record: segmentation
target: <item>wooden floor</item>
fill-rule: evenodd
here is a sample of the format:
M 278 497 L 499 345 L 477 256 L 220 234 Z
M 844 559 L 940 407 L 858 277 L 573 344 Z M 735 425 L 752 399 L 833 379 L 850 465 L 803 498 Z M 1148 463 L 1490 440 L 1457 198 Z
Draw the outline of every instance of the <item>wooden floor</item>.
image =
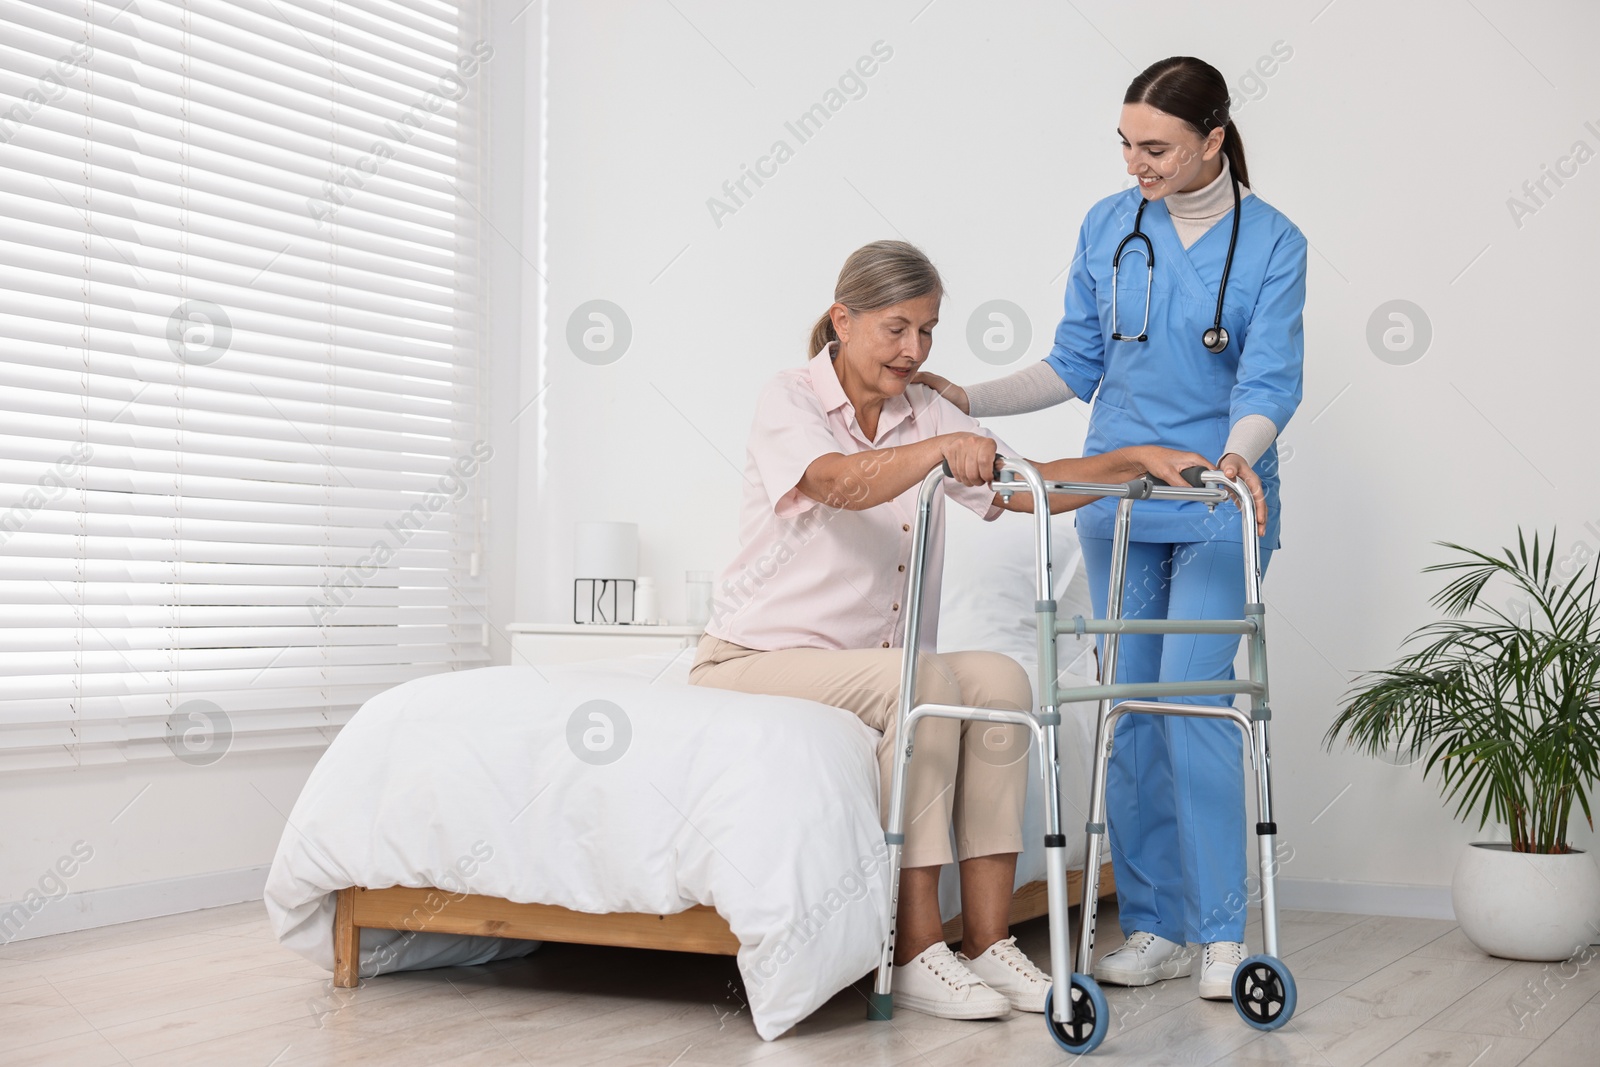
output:
M 862 988 L 845 990 L 783 1039 L 763 1043 L 752 1030 L 732 959 L 552 944 L 522 961 L 383 977 L 348 991 L 271 939 L 259 903 L 0 946 L 0 1062 L 9 1066 L 143 1063 L 164 1065 L 443 1064 L 697 1065 L 1048 1064 L 1070 1061 L 1050 1042 L 1040 1016 L 1015 1014 L 1005 1022 L 948 1022 L 901 1010 L 891 1023 L 867 1023 Z M 1283 917 L 1284 953 L 1298 981 L 1300 1008 L 1290 1027 L 1266 1036 L 1246 1028 L 1229 1004 L 1198 1001 L 1191 978 L 1141 990 L 1107 989 L 1115 1027 L 1090 1064 L 1355 1064 L 1568 1067 L 1600 1063 L 1600 955 L 1581 966 L 1518 964 L 1492 959 L 1473 948 L 1451 922 L 1288 911 Z M 1048 955 L 1043 919 L 1018 927 L 1022 946 L 1042 965 Z M 1102 910 L 1102 945 L 1117 942 L 1114 909 Z

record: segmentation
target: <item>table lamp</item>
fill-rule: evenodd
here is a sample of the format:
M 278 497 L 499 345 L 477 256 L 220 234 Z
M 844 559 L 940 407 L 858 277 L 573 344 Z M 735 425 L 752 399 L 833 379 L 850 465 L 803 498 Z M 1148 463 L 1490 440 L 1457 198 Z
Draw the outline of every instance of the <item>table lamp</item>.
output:
M 633 522 L 583 521 L 574 525 L 574 624 L 626 624 L 634 621 L 634 601 L 635 579 L 638 573 L 638 526 Z

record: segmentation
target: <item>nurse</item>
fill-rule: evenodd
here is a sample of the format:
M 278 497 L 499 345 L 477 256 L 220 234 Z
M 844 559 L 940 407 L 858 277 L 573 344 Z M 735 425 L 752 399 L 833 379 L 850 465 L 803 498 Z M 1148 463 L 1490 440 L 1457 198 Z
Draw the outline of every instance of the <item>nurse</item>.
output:
M 1035 411 L 1078 397 L 1094 403 L 1084 453 L 1106 452 L 1139 440 L 1199 452 L 1232 478 L 1254 468 L 1269 504 L 1260 542 L 1263 571 L 1279 543 L 1279 475 L 1276 441 L 1301 402 L 1307 241 L 1289 219 L 1251 192 L 1240 134 L 1230 119 L 1228 84 L 1214 67 L 1190 56 L 1156 62 L 1135 78 L 1125 94 L 1118 130 L 1128 170 L 1138 185 L 1093 205 L 1081 227 L 1053 347 L 1047 359 L 1008 377 L 963 389 L 929 373 L 918 377 L 975 418 Z M 1140 985 L 1191 975 L 1198 945 L 1201 997 L 1229 1000 L 1232 974 L 1245 954 L 1246 840 L 1241 734 L 1234 724 L 1215 720 L 1127 714 L 1117 726 L 1107 786 L 1112 851 L 1124 943 L 1098 961 L 1093 974 L 1103 984 Z M 1243 568 L 1237 508 L 1145 500 L 1135 504 L 1124 607 L 1127 618 L 1242 618 Z M 1237 636 L 1127 635 L 1122 639 L 1118 682 L 1232 679 Z M 1077 521 L 1095 611 L 1106 613 L 1114 505 L 1107 499 L 1080 510 Z M 1225 704 L 1229 697 L 1194 697 L 1186 702 Z

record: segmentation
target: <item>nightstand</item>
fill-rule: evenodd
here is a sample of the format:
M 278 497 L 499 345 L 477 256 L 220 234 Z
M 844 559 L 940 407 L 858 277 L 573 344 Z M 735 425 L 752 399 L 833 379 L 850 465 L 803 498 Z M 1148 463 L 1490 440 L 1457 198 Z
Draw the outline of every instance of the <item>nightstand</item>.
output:
M 512 623 L 507 628 L 512 640 L 512 663 L 558 663 L 622 657 L 643 653 L 676 651 L 696 646 L 702 634 L 701 627 L 688 625 L 624 625 L 549 623 Z

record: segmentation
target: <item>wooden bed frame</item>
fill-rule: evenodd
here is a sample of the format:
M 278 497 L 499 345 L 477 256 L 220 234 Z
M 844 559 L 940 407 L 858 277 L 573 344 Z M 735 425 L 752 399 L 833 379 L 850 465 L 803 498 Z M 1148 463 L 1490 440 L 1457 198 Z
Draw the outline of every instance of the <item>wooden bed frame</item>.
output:
M 735 955 L 741 946 L 723 918 L 713 909 L 702 904 L 672 915 L 625 913 L 592 914 L 550 905 L 515 903 L 501 898 L 448 892 L 434 888 L 393 887 L 373 890 L 354 886 L 338 891 L 333 932 L 335 964 L 334 985 L 345 989 L 358 985 L 359 933 L 363 928 L 474 935 L 729 955 Z M 1020 887 L 1013 896 L 1010 919 L 1013 924 L 1047 913 L 1045 882 L 1035 881 Z M 1082 871 L 1068 872 L 1068 899 L 1074 906 L 1082 901 Z M 1101 867 L 1100 894 L 1103 900 L 1116 892 L 1110 863 Z M 945 940 L 954 942 L 962 936 L 960 916 L 945 923 Z

